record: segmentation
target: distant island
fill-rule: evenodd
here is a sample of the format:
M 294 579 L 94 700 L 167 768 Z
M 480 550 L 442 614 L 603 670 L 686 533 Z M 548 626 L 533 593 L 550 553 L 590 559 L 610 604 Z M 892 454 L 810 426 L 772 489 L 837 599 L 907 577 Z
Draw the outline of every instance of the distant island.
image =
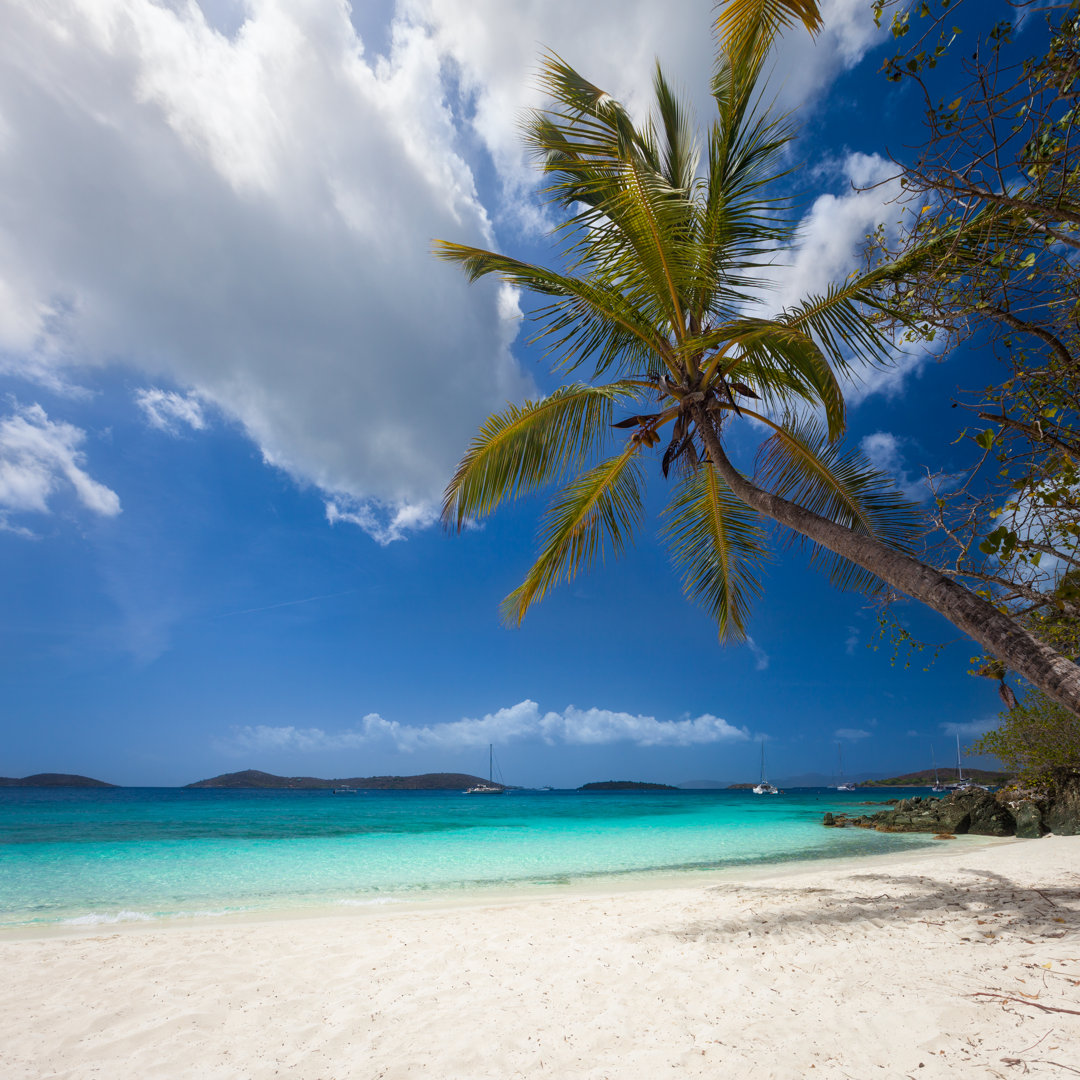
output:
M 671 785 L 634 781 L 606 781 L 588 783 L 579 787 L 577 791 L 602 791 L 653 790 L 676 791 L 681 789 Z
M 336 788 L 349 788 L 369 790 L 462 790 L 480 784 L 487 784 L 486 780 L 472 775 L 452 773 L 432 773 L 413 776 L 383 776 L 328 779 L 307 776 L 284 777 L 256 770 L 246 770 L 225 774 L 186 785 L 187 789 L 213 788 L 220 789 L 330 790 Z
M 938 777 L 942 783 L 949 783 L 955 779 L 953 769 L 940 769 L 936 770 L 928 769 L 889 778 L 870 780 L 865 780 L 857 784 L 858 788 L 871 787 L 932 787 Z M 980 784 L 996 787 L 1008 783 L 1013 777 L 1009 773 L 975 769 L 964 769 L 965 779 L 971 779 Z
M 72 787 L 95 788 L 112 788 L 118 786 L 96 779 L 76 774 L 42 773 L 20 778 L 12 778 L 0 777 L 0 787 Z

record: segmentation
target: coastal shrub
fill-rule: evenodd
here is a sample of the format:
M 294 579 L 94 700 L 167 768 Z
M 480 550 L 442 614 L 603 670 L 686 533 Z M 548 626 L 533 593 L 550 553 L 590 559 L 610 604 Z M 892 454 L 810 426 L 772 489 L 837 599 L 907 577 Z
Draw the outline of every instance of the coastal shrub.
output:
M 1007 766 L 1016 770 L 1023 785 L 1044 789 L 1074 773 L 1080 773 L 1080 718 L 1056 703 L 1040 690 L 1032 688 L 1025 693 L 1015 707 L 1002 713 L 999 727 L 983 736 L 972 748 L 977 753 L 995 755 Z

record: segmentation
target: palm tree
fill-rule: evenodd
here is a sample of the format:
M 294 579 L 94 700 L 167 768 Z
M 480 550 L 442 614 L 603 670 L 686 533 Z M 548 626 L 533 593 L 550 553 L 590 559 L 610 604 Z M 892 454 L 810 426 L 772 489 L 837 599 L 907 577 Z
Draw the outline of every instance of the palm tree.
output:
M 606 554 L 624 551 L 643 515 L 644 458 L 657 446 L 663 476 L 674 475 L 675 492 L 663 516 L 664 531 L 687 594 L 712 613 L 722 640 L 741 641 L 767 553 L 765 520 L 805 543 L 838 585 L 869 591 L 889 586 L 929 605 L 1055 700 L 1080 714 L 1080 670 L 992 605 L 908 552 L 917 514 L 884 476 L 838 444 L 846 423 L 839 376 L 849 372 L 852 355 L 874 365 L 887 361 L 889 346 L 872 321 L 876 285 L 901 273 L 913 258 L 852 278 L 777 314 L 768 310 L 768 265 L 794 237 L 786 202 L 776 194 L 793 129 L 760 105 L 760 82 L 770 43 L 789 13 L 802 16 L 816 6 L 799 0 L 742 0 L 748 12 L 766 9 L 767 20 L 752 31 L 733 23 L 712 87 L 718 111 L 701 148 L 695 143 L 690 117 L 657 67 L 655 116 L 638 127 L 620 104 L 553 55 L 545 59 L 542 78 L 552 104 L 529 120 L 525 137 L 551 182 L 544 193 L 565 217 L 556 230 L 567 269 L 561 272 L 477 248 L 437 240 L 435 254 L 460 265 L 472 281 L 491 273 L 544 299 L 535 316 L 556 369 L 568 375 L 588 364 L 588 380 L 569 381 L 544 399 L 508 406 L 485 423 L 446 488 L 444 521 L 455 528 L 489 513 L 504 500 L 560 484 L 544 519 L 539 556 L 523 582 L 504 602 L 504 616 L 515 623 L 553 586 Z M 769 431 L 750 476 L 728 458 L 729 431 L 742 420 Z

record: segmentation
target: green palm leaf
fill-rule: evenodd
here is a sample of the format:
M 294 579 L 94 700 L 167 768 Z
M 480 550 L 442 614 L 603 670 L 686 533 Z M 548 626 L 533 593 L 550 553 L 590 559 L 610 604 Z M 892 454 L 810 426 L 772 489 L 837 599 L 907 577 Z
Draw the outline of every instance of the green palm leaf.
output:
M 834 372 L 823 352 L 809 335 L 799 327 L 781 320 L 745 319 L 722 328 L 729 336 L 729 343 L 738 346 L 734 356 L 717 360 L 716 371 L 718 375 L 748 383 L 768 405 L 789 408 L 796 401 L 819 406 L 824 410 L 830 440 L 836 439 L 843 433 L 845 425 L 845 405 L 841 388 Z
M 707 465 L 685 476 L 673 500 L 665 512 L 665 532 L 675 566 L 681 573 L 683 588 L 687 596 L 704 607 L 717 622 L 720 639 L 725 642 L 744 642 L 751 604 L 762 591 L 760 575 L 767 558 L 765 534 L 755 514 L 735 497 L 712 467 Z
M 557 497 L 546 514 L 540 554 L 521 585 L 502 601 L 503 620 L 515 625 L 520 623 L 529 607 L 540 600 L 560 579 L 571 581 L 580 568 L 603 558 L 609 549 L 616 557 L 626 548 L 642 515 L 642 473 L 637 459 L 638 445 L 630 441 L 624 451 L 589 470 L 570 483 Z
M 859 453 L 846 452 L 830 441 L 818 422 L 811 419 L 781 427 L 761 417 L 775 432 L 759 449 L 757 480 L 771 491 L 855 532 L 877 539 L 895 550 L 909 551 L 920 522 L 916 505 L 897 491 L 891 477 L 870 465 Z M 824 568 L 836 586 L 872 593 L 881 588 L 881 582 L 875 575 L 833 552 L 812 545 L 811 560 Z
M 736 56 L 747 52 L 764 57 L 777 33 L 800 20 L 812 36 L 820 30 L 822 22 L 817 0 L 724 0 L 722 11 L 716 22 L 723 52 L 729 55 Z
M 509 406 L 488 418 L 458 466 L 445 492 L 442 516 L 444 523 L 460 530 L 467 520 L 480 518 L 492 512 L 501 502 L 530 493 L 581 468 L 590 457 L 601 451 L 611 431 L 613 403 L 641 393 L 640 383 L 626 381 L 598 387 L 575 383 L 560 388 L 544 399 Z
M 549 350 L 562 356 L 559 366 L 571 371 L 587 357 L 594 362 L 597 376 L 614 363 L 622 370 L 635 367 L 655 368 L 658 358 L 670 358 L 671 352 L 667 341 L 648 314 L 636 309 L 620 289 L 611 286 L 598 276 L 590 279 L 556 272 L 549 269 L 481 249 L 436 239 L 433 243 L 433 252 L 439 259 L 460 264 L 471 282 L 493 272 L 510 284 L 557 299 L 535 316 L 546 325 L 540 337 L 546 338 Z

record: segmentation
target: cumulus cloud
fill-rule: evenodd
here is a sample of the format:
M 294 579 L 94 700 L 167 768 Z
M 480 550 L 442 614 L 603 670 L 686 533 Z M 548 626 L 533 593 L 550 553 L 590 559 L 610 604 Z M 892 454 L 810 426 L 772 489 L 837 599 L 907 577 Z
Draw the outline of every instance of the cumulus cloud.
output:
M 57 4 L 8 3 L 0 46 L 0 168 L 5 196 L 0 212 L 0 354 L 8 371 L 39 380 L 120 362 L 184 387 L 239 421 L 268 462 L 336 497 L 364 502 L 375 529 L 392 530 L 400 508 L 436 502 L 454 461 L 485 414 L 532 389 L 508 349 L 519 320 L 496 288 L 471 288 L 459 272 L 430 258 L 433 236 L 491 244 L 493 237 L 470 170 L 461 156 L 441 58 L 426 32 L 398 18 L 386 57 L 368 57 L 342 3 L 302 0 L 253 0 L 232 37 L 209 25 L 196 4 L 161 5 L 144 0 L 59 0 Z M 143 399 L 150 422 L 180 423 L 180 398 Z
M 854 741 L 871 737 L 871 732 L 862 729 L 844 728 L 834 730 L 834 738 Z
M 380 740 L 392 742 L 398 750 L 409 752 L 430 748 L 451 749 L 484 747 L 490 743 L 503 744 L 536 738 L 550 744 L 581 745 L 606 745 L 625 742 L 640 746 L 689 746 L 749 740 L 749 732 L 710 714 L 678 720 L 659 720 L 654 717 L 596 708 L 580 709 L 572 705 L 559 712 L 542 712 L 536 702 L 527 700 L 482 717 L 429 725 L 404 725 L 372 713 L 352 728 L 331 733 L 319 728 L 261 725 L 240 727 L 229 737 L 218 742 L 220 750 L 239 752 L 289 749 L 304 752 L 358 748 Z
M 492 157 L 503 184 L 504 210 L 519 220 L 529 220 L 529 210 L 519 196 L 530 184 L 528 167 L 520 143 L 519 120 L 524 110 L 543 104 L 535 75 L 540 50 L 553 49 L 587 78 L 616 97 L 640 117 L 649 105 L 654 62 L 659 57 L 668 75 L 692 101 L 700 118 L 709 120 L 716 109 L 707 89 L 715 58 L 715 40 L 707 30 L 716 19 L 716 0 L 689 0 L 680 5 L 676 18 L 667 7 L 649 0 L 593 0 L 585 11 L 578 0 L 461 0 L 402 0 L 398 8 L 407 19 L 426 27 L 436 48 L 456 65 L 472 105 L 470 125 Z M 823 0 L 824 31 L 812 42 L 800 24 L 789 31 L 778 47 L 771 72 L 770 91 L 782 110 L 809 104 L 839 72 L 856 64 L 871 46 L 884 37 L 862 0 Z
M 418 504 L 402 503 L 390 505 L 341 496 L 326 503 L 326 518 L 331 525 L 343 522 L 358 526 L 366 532 L 382 547 L 395 541 L 404 539 L 408 531 L 428 527 L 439 519 L 439 509 L 434 503 L 424 502 Z
M 800 228 L 801 242 L 791 258 L 777 265 L 783 270 L 779 282 L 779 299 L 784 306 L 794 304 L 807 294 L 820 292 L 831 282 L 844 280 L 858 262 L 858 253 L 867 233 L 898 212 L 890 204 L 901 192 L 898 183 L 888 182 L 896 167 L 878 155 L 852 152 L 832 168 L 818 171 L 838 173 L 843 189 L 839 194 L 827 193 L 818 197 L 802 220 Z M 867 191 L 855 189 L 879 184 Z
M 862 264 L 861 252 L 866 236 L 882 225 L 894 236 L 905 211 L 903 195 L 894 165 L 879 155 L 851 151 L 840 160 L 825 162 L 815 170 L 818 180 L 833 181 L 840 190 L 819 195 L 800 222 L 798 243 L 789 251 L 779 254 L 768 278 L 774 290 L 770 300 L 779 307 L 790 307 L 809 295 L 821 295 L 831 283 L 841 283 Z M 854 405 L 874 394 L 896 394 L 908 378 L 919 371 L 933 353 L 926 345 L 912 346 L 899 343 L 890 364 L 875 369 L 862 364 L 842 378 L 845 397 Z
M 186 425 L 195 430 L 205 429 L 206 422 L 202 405 L 196 395 L 182 395 L 174 391 L 166 391 L 156 388 L 144 388 L 135 391 L 135 401 L 144 414 L 150 426 L 170 434 L 177 434 L 181 425 Z
M 10 524 L 10 514 L 49 513 L 49 500 L 58 490 L 69 488 L 83 507 L 98 515 L 112 518 L 121 512 L 119 496 L 106 486 L 92 478 L 85 469 L 85 454 L 80 448 L 87 434 L 76 426 L 60 421 L 52 421 L 40 405 L 35 404 L 18 410 L 0 421 L 0 523 L 9 531 L 30 535 L 25 527 Z
M 494 163 L 502 220 L 521 221 L 509 208 L 529 203 L 517 127 L 521 109 L 538 103 L 534 68 L 543 45 L 560 50 L 591 77 L 636 104 L 646 101 L 654 56 L 659 54 L 708 116 L 707 84 L 713 61 L 713 0 L 694 0 L 675 17 L 653 0 L 600 0 L 585 11 L 577 0 L 405 0 L 352 12 L 342 0 L 54 0 L 7 0 L 0 57 L 0 369 L 60 390 L 118 363 L 191 393 L 145 390 L 137 402 L 151 424 L 165 431 L 198 430 L 208 405 L 237 421 L 270 464 L 325 493 L 330 520 L 355 524 L 385 543 L 427 524 L 453 464 L 484 415 L 534 389 L 510 351 L 521 317 L 513 292 L 475 285 L 428 254 L 434 236 L 492 245 L 497 239 L 475 179 L 479 149 Z M 789 34 L 775 63 L 781 104 L 806 101 L 863 54 L 877 34 L 863 0 L 825 0 L 825 30 L 815 45 L 800 29 Z M 389 19 L 389 36 L 376 55 L 356 26 Z M 794 269 L 798 275 L 824 250 L 821 241 Z

